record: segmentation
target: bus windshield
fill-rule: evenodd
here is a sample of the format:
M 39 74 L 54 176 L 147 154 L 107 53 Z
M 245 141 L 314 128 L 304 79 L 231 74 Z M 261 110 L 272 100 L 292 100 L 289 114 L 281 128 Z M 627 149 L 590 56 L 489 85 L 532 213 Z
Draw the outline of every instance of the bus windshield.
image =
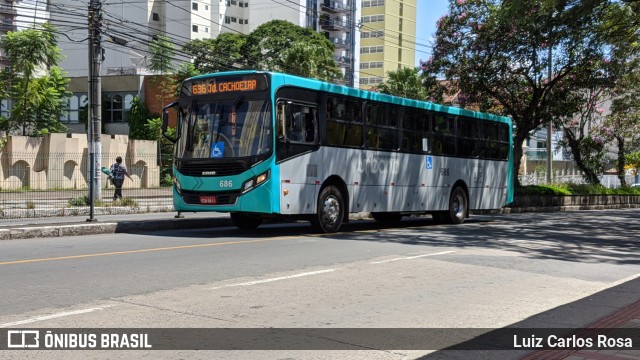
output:
M 214 101 L 204 103 L 196 100 L 192 103 L 181 122 L 183 135 L 180 139 L 178 158 L 187 159 L 203 159 L 234 158 L 256 156 L 270 154 L 273 145 L 270 104 L 266 99 L 258 99 L 246 100 L 242 95 L 234 99 Z

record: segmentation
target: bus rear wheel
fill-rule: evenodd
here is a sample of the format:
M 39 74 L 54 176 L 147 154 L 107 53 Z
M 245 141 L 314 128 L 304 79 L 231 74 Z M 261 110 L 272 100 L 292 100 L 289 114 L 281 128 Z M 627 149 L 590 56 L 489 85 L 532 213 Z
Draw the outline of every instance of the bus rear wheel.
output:
M 449 201 L 449 210 L 445 214 L 445 219 L 447 223 L 452 224 L 459 224 L 463 223 L 468 212 L 468 200 L 467 195 L 463 188 L 458 186 L 452 190 Z
M 342 223 L 345 212 L 344 200 L 342 194 L 336 186 L 331 185 L 322 189 L 318 198 L 317 209 L 316 214 L 311 217 L 311 224 L 315 230 L 324 233 L 334 233 L 338 231 Z
M 245 229 L 250 230 L 256 229 L 262 222 L 262 218 L 257 215 L 251 215 L 246 213 L 236 212 L 232 212 L 230 215 L 233 225 L 241 229 Z

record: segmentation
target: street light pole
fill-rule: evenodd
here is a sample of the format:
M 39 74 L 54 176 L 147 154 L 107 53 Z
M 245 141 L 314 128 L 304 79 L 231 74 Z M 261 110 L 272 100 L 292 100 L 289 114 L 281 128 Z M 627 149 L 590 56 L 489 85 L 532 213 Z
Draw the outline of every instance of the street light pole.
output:
M 89 50 L 88 48 L 89 72 L 88 78 L 89 117 L 87 127 L 88 131 L 89 151 L 89 182 L 89 193 L 90 213 L 88 221 L 95 221 L 94 214 L 94 207 L 96 199 L 101 199 L 101 160 L 102 156 L 101 139 L 101 86 L 100 69 L 102 58 L 102 49 L 100 44 L 101 12 L 101 5 L 100 0 L 90 0 L 88 12 L 89 30 Z
M 552 180 L 552 148 L 551 144 L 552 140 L 552 120 L 553 119 L 549 118 L 549 122 L 547 128 L 547 173 L 546 180 L 549 185 Z M 548 85 L 551 81 L 552 75 L 552 48 L 550 44 L 548 44 L 549 48 L 548 53 Z

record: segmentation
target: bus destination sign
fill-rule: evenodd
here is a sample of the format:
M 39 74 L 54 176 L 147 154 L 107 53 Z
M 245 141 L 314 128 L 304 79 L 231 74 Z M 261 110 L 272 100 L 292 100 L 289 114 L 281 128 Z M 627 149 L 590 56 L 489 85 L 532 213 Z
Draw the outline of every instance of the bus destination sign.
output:
M 201 95 L 236 92 L 251 92 L 266 89 L 264 77 L 246 77 L 241 79 L 210 79 L 193 81 L 191 88 L 193 95 Z

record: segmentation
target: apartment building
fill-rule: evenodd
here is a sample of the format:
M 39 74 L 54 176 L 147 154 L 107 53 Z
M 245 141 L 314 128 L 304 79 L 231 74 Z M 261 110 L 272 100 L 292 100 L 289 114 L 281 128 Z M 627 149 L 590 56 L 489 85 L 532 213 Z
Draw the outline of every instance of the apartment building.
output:
M 402 67 L 415 67 L 416 22 L 417 0 L 361 0 L 362 14 L 360 24 L 360 47 L 359 82 L 360 88 L 371 89 L 384 81 L 387 72 L 396 70 Z

